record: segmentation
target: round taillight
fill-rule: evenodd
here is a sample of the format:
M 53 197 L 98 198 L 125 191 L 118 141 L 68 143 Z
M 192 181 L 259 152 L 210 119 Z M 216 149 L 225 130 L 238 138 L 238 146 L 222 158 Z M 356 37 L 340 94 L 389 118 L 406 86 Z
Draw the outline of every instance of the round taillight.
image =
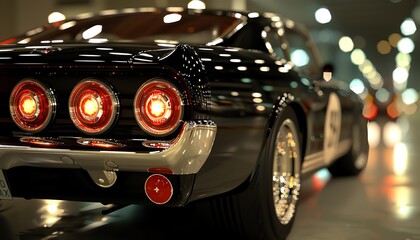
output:
M 135 117 L 140 127 L 149 134 L 157 136 L 167 135 L 173 132 L 178 126 L 183 113 L 183 104 L 178 90 L 170 83 L 164 80 L 154 79 L 143 84 L 138 90 L 135 97 L 134 104 Z
M 10 96 L 9 105 L 10 111 L 12 118 L 19 128 L 25 131 L 34 133 L 39 132 L 46 128 L 55 114 L 56 110 L 56 100 L 52 90 L 36 80 L 32 79 L 26 79 L 19 82 L 14 88 Z
M 71 119 L 77 128 L 86 134 L 95 135 L 104 133 L 113 125 L 119 113 L 119 102 L 117 96 L 110 86 L 96 79 L 85 79 L 76 85 L 70 95 L 69 104 L 69 111 Z

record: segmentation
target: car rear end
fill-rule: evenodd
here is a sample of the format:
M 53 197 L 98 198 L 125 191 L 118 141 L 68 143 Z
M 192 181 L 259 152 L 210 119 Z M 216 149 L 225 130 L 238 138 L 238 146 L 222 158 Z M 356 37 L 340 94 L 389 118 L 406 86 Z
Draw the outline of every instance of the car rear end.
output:
M 164 204 L 174 206 L 184 205 L 188 201 L 194 182 L 194 176 L 205 162 L 211 150 L 216 134 L 216 124 L 209 119 L 210 94 L 208 81 L 204 73 L 204 68 L 194 51 L 186 45 L 179 45 L 175 47 L 139 46 L 132 44 L 43 44 L 38 46 L 32 45 L 11 45 L 0 48 L 0 160 L 0 179 L 2 194 L 0 199 L 9 199 L 14 197 L 62 199 L 111 203 L 125 203 Z

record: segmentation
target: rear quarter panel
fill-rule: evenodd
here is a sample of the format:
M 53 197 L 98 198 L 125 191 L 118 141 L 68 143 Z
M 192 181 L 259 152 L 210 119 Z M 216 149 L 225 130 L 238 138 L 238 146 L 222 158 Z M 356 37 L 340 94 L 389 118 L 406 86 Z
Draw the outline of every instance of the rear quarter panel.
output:
M 273 58 L 268 54 L 258 51 L 252 51 L 227 48 L 197 48 L 196 49 L 204 65 L 209 79 L 211 95 L 210 117 L 216 122 L 218 129 L 215 144 L 209 158 L 197 175 L 192 199 L 202 198 L 231 190 L 246 182 L 251 176 L 267 138 L 276 117 L 282 111 L 276 108 L 283 97 L 295 107 L 299 114 L 302 131 L 314 136 L 321 136 L 323 131 L 323 120 L 318 118 L 323 115 L 326 103 L 324 95 L 320 95 L 313 89 L 310 81 L 300 76 L 296 71 L 289 69 L 285 63 Z M 313 139 L 307 148 L 308 153 L 320 151 L 323 143 L 318 143 L 317 139 Z

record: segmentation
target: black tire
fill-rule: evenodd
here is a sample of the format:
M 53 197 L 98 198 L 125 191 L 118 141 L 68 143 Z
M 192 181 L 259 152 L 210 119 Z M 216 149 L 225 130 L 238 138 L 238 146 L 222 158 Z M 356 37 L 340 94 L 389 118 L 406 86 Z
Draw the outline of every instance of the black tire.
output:
M 352 127 L 352 146 L 350 150 L 344 155 L 338 159 L 328 168 L 332 176 L 340 177 L 341 176 L 355 176 L 360 174 L 366 166 L 368 158 L 369 150 L 367 127 L 367 121 L 361 117 L 360 121 L 356 122 Z
M 289 108 L 283 111 L 275 124 L 261 155 L 249 185 L 246 186 L 245 190 L 238 193 L 233 193 L 207 202 L 213 218 L 209 220 L 225 233 L 237 239 L 285 239 L 292 227 L 296 213 L 301 183 L 302 143 L 297 119 L 293 110 Z M 273 171 L 276 167 L 277 171 Z

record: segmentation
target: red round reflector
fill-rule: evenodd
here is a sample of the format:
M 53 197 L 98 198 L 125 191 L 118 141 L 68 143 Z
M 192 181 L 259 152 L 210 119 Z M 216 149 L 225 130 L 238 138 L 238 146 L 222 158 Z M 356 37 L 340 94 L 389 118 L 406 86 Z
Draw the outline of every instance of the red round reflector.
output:
M 135 97 L 134 104 L 135 117 L 140 127 L 145 131 L 152 135 L 158 136 L 159 135 L 167 135 L 173 132 L 178 126 L 183 113 L 183 104 L 178 90 L 170 83 L 164 80 L 154 79 L 143 84 L 138 90 Z
M 34 79 L 26 79 L 19 82 L 12 91 L 9 102 L 10 113 L 14 121 L 22 130 L 33 133 L 41 131 L 46 128 L 55 114 L 56 110 L 56 100 L 51 89 L 47 88 L 46 86 Z
M 160 174 L 154 174 L 150 176 L 149 176 L 146 181 L 144 186 L 145 192 L 147 196 L 153 203 L 158 204 L 164 204 L 168 202 L 171 198 L 173 194 L 173 188 L 171 182 L 164 176 Z
M 103 133 L 110 129 L 117 117 L 119 109 L 119 102 L 117 96 L 109 85 L 95 79 L 86 79 L 77 84 L 70 95 L 69 104 L 69 110 L 71 119 L 77 128 L 86 134 L 95 135 Z

